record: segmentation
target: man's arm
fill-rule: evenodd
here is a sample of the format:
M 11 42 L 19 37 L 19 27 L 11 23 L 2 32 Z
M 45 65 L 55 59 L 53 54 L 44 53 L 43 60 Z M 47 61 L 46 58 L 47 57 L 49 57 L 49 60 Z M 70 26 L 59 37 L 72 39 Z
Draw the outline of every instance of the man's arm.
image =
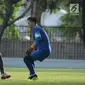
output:
M 35 49 L 37 42 L 38 44 L 41 39 L 41 35 L 39 30 L 36 30 L 34 36 L 35 39 L 33 44 L 31 46 L 26 52 L 27 56 L 28 55 L 32 54 L 30 53 Z
M 36 46 L 36 42 L 34 42 L 31 46 L 30 48 L 33 50 L 34 50 Z
M 35 49 L 37 42 L 38 44 L 41 39 L 41 35 L 39 31 L 36 31 L 34 35 L 35 39 L 33 44 L 31 45 L 30 49 L 33 50 Z
M 34 50 L 36 46 L 36 42 L 34 42 L 26 52 L 27 55 L 30 55 L 33 50 Z

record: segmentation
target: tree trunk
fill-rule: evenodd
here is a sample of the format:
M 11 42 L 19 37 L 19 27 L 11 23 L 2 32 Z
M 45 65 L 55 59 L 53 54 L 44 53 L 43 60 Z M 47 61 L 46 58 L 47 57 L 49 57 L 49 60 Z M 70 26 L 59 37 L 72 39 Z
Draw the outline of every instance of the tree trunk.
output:
M 41 15 L 40 4 L 40 0 L 35 0 L 33 8 L 33 12 L 32 16 L 36 17 L 37 19 L 38 24 L 40 24 Z
M 11 0 L 9 0 L 7 6 L 9 8 L 6 9 L 6 13 L 4 21 L 1 26 L 0 29 L 0 43 L 1 41 L 2 36 L 4 32 L 4 31 L 6 28 L 8 24 L 9 19 L 12 14 L 12 5 L 10 1 Z
M 12 26 L 10 25 L 15 24 L 13 23 L 22 18 L 23 18 L 30 9 L 34 3 L 33 0 L 30 6 L 24 11 L 26 12 L 23 12 L 23 14 L 15 19 L 9 23 L 8 24 L 10 17 L 11 15 L 12 17 L 13 11 L 12 5 L 13 5 L 10 0 L 9 0 L 7 6 L 6 5 L 7 8 L 6 13 L 2 26 L 0 28 L 0 41 L 1 43 L 1 39 L 5 29 L 9 26 Z
M 85 45 L 85 0 L 83 0 L 82 3 L 82 17 L 83 29 L 83 37 L 84 47 Z

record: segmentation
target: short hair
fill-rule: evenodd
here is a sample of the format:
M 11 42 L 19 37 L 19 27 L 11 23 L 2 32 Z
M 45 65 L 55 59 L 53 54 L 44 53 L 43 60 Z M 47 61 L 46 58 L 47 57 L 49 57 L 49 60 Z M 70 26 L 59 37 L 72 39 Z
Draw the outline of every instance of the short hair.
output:
M 26 20 L 37 23 L 37 21 L 36 17 L 28 17 L 28 19 Z

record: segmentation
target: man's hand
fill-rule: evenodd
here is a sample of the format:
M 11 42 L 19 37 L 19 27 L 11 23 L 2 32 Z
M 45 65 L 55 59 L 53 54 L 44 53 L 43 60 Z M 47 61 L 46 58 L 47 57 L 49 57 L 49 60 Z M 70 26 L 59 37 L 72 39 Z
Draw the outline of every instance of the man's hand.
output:
M 33 50 L 35 49 L 36 43 L 34 42 L 31 46 L 26 52 L 27 55 L 30 55 Z
M 26 51 L 27 56 L 28 55 L 30 55 L 33 50 L 31 47 Z

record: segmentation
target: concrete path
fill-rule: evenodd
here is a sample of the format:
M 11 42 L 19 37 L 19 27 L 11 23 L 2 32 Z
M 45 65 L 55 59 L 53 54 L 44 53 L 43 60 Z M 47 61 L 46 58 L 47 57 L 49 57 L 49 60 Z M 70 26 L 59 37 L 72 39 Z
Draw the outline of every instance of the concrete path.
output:
M 36 61 L 35 63 L 36 67 L 49 68 L 85 68 L 85 60 L 71 60 L 61 59 L 63 60 L 59 59 L 47 59 L 42 62 Z M 7 66 L 11 66 L 24 67 L 25 65 L 22 58 L 3 58 L 4 62 L 4 65 Z

